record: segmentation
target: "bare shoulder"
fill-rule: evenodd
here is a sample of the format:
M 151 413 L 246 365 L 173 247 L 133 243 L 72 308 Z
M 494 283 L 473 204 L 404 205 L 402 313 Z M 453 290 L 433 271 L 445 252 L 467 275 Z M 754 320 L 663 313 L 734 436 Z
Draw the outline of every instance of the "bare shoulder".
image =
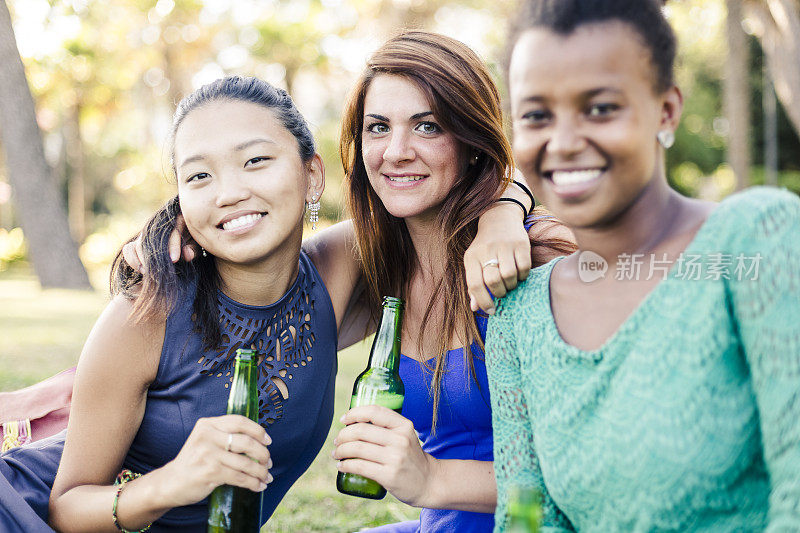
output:
M 138 381 L 149 383 L 155 378 L 165 334 L 166 324 L 166 317 L 149 318 L 138 320 L 133 319 L 134 302 L 125 296 L 115 295 L 101 314 L 91 331 L 84 346 L 79 362 L 79 375 L 82 368 L 91 368 L 94 373 L 104 369 L 121 372 Z
M 321 231 L 303 242 L 302 248 L 306 252 L 318 271 L 328 291 L 336 314 L 337 324 L 341 325 L 360 276 L 360 266 L 356 244 L 356 237 L 352 221 L 346 220 Z

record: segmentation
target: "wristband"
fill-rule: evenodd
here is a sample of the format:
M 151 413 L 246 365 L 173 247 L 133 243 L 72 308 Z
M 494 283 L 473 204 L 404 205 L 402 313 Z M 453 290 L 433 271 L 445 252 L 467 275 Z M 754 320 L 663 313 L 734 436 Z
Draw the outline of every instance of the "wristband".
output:
M 526 212 L 526 215 L 532 211 L 536 204 L 535 199 L 532 193 L 528 187 L 523 183 L 516 180 L 512 180 L 511 182 L 519 187 L 530 199 L 532 203 L 530 210 Z
M 517 204 L 522 209 L 523 213 L 523 217 L 526 218 L 529 214 L 526 208 L 522 202 L 516 199 L 512 198 L 501 197 L 496 200 L 496 202 L 511 202 Z
M 123 489 L 128 482 L 141 476 L 142 474 L 134 473 L 127 469 L 125 469 L 119 473 L 114 484 L 117 486 L 116 493 L 113 501 L 112 514 L 113 522 L 118 530 L 124 533 L 138 533 L 136 532 L 127 530 L 120 525 L 117 516 L 117 506 L 120 495 Z M 139 532 L 143 532 L 148 530 L 152 524 L 150 524 L 140 530 L 136 530 Z

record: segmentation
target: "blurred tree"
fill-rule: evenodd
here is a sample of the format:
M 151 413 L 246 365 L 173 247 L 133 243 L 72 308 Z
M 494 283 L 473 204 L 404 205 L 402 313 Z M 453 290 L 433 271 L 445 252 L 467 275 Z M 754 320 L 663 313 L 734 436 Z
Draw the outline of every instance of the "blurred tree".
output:
M 736 188 L 741 189 L 750 184 L 751 149 L 750 144 L 750 116 L 749 57 L 748 36 L 742 27 L 743 11 L 743 0 L 727 0 L 726 34 L 728 47 L 725 72 L 724 95 L 724 107 L 728 125 L 729 137 L 727 149 L 727 159 L 736 177 Z
M 37 123 L 34 103 L 16 43 L 10 13 L 6 2 L 0 4 L 0 119 L 2 140 L 5 151 L 8 174 L 24 232 L 28 241 L 33 264 L 42 286 L 57 287 L 90 288 L 88 276 L 79 258 L 77 247 L 70 235 L 66 212 L 58 193 L 45 157 L 41 134 Z
M 800 2 L 796 0 L 747 0 L 747 14 L 752 20 L 753 30 L 759 38 L 773 78 L 775 90 L 798 135 L 800 135 Z

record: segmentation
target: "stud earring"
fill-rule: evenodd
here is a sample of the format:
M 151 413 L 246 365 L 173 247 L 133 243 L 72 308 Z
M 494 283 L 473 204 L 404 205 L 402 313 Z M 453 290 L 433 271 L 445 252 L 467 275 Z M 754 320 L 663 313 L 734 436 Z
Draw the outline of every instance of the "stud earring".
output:
M 321 205 L 317 197 L 312 197 L 312 202 L 307 202 L 307 206 L 309 214 L 309 221 L 313 230 L 316 230 L 316 224 L 319 218 L 318 216 Z
M 475 154 L 470 160 L 470 165 L 476 165 L 478 161 L 479 157 L 479 154 Z
M 657 133 L 657 139 L 659 143 L 663 148 L 668 149 L 673 146 L 675 141 L 675 137 L 674 133 L 670 130 L 662 130 Z

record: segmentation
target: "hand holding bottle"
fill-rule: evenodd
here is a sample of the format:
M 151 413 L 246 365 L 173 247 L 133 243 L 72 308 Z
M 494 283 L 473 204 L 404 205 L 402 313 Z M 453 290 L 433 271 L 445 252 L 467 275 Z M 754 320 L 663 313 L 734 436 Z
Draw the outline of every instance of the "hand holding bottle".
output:
M 273 479 L 269 472 L 272 463 L 267 447 L 271 440 L 265 431 L 259 424 L 240 415 L 224 415 L 219 417 L 201 418 L 196 424 L 183 447 L 174 460 L 159 469 L 164 483 L 164 493 L 173 496 L 175 500 L 171 507 L 193 504 L 208 496 L 217 487 L 225 484 L 245 488 L 254 491 L 261 491 Z
M 418 437 L 411 421 L 390 409 L 374 405 L 351 408 L 341 419 L 347 425 L 339 433 L 334 442 L 335 446 L 333 457 L 340 460 L 338 467 L 340 472 L 357 474 L 376 481 L 401 501 L 414 506 L 420 506 L 429 499 L 431 480 L 435 478 L 438 461 L 421 449 Z

